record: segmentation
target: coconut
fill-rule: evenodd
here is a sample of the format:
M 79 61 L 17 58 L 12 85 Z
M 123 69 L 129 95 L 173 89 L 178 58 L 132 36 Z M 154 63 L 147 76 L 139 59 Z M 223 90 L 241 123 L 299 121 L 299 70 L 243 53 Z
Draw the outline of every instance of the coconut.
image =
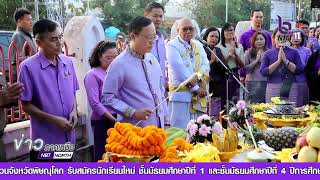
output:
M 316 149 L 310 146 L 304 146 L 300 151 L 298 155 L 298 162 L 317 162 L 318 154 Z
M 271 162 L 276 161 L 276 157 L 270 153 L 267 152 L 259 148 L 253 150 L 247 154 L 246 159 L 250 162 Z
M 320 128 L 316 127 L 313 127 L 308 131 L 307 136 L 306 138 L 309 145 L 316 148 L 320 148 Z

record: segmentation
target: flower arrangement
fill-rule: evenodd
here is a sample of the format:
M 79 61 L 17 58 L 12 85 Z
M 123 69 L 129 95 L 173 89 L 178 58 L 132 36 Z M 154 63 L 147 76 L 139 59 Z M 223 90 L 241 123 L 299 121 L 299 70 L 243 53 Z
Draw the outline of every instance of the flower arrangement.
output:
M 187 130 L 188 134 L 187 137 L 187 141 L 193 144 L 195 144 L 198 142 L 203 143 L 207 141 L 212 142 L 212 133 L 214 133 L 218 135 L 218 136 L 222 136 L 222 132 L 223 130 L 222 125 L 218 122 L 216 122 L 209 117 L 209 116 L 205 114 L 203 115 L 198 117 L 197 120 L 191 119 L 193 120 L 190 120 L 187 126 Z
M 253 123 L 253 119 L 251 116 L 254 112 L 253 108 L 247 104 L 244 100 L 239 100 L 236 105 L 235 105 L 230 109 L 229 113 L 229 117 L 230 123 L 229 125 L 233 128 L 240 126 L 242 129 L 246 123 L 244 119 L 248 119 L 248 122 Z

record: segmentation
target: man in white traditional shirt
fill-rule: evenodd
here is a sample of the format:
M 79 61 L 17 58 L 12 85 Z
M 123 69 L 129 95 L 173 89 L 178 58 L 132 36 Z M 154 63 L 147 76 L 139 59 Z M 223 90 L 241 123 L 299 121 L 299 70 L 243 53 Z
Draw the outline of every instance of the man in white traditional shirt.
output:
M 179 20 L 177 30 L 179 35 L 167 44 L 166 49 L 166 54 L 168 62 L 169 90 L 169 116 L 173 127 L 177 127 L 185 129 L 190 119 L 195 119 L 199 116 L 207 112 L 207 98 L 208 86 L 209 62 L 207 58 L 206 53 L 201 43 L 193 39 L 195 28 L 190 18 L 183 18 Z M 178 88 L 183 82 L 187 82 L 185 86 Z M 188 83 L 186 79 L 195 76 Z M 197 74 L 197 76 L 193 75 Z

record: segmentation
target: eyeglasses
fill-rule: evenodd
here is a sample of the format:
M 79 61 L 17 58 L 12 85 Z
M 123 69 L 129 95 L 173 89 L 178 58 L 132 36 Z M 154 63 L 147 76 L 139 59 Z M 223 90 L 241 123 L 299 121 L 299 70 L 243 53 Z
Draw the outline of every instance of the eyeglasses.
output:
M 194 31 L 194 28 L 192 27 L 183 27 L 182 30 L 184 32 L 190 31 L 190 32 Z
M 148 35 L 138 34 L 150 41 L 154 41 L 158 39 L 158 35 Z

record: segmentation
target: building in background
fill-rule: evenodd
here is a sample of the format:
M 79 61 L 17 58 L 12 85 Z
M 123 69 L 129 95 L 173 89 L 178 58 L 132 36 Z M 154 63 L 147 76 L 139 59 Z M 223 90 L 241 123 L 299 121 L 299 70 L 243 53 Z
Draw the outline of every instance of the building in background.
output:
M 293 28 L 296 20 L 296 16 L 295 9 L 296 7 L 294 1 L 288 0 L 271 0 L 271 11 L 270 26 L 270 30 L 274 30 L 277 26 L 278 28 L 278 14 L 282 19 L 282 21 L 291 22 L 292 26 L 293 25 L 292 29 Z

